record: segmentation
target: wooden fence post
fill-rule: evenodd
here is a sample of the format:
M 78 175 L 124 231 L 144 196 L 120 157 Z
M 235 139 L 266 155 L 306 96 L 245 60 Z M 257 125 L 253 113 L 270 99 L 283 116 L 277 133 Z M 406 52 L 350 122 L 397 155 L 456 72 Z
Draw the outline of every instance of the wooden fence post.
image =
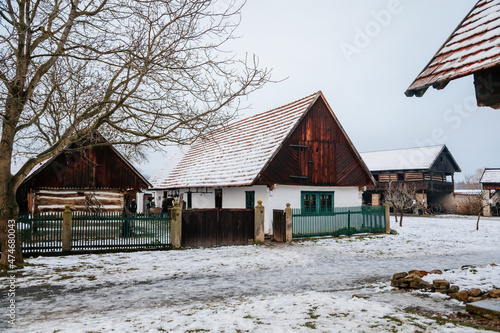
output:
M 387 234 L 390 234 L 391 229 L 390 228 L 390 212 L 388 203 L 385 203 L 385 230 Z
M 62 251 L 63 253 L 67 253 L 71 252 L 72 229 L 72 213 L 70 209 L 70 205 L 65 205 L 65 210 L 63 213 L 62 235 Z
M 293 238 L 293 224 L 292 211 L 290 203 L 286 203 L 285 216 L 285 225 L 286 234 L 285 241 L 287 242 L 291 242 Z
M 263 243 L 264 241 L 264 207 L 261 200 L 257 200 L 257 205 L 255 208 L 254 231 L 254 243 Z
M 182 210 L 179 206 L 179 202 L 175 200 L 174 206 L 171 210 L 171 244 L 173 249 L 178 249 L 182 247 Z

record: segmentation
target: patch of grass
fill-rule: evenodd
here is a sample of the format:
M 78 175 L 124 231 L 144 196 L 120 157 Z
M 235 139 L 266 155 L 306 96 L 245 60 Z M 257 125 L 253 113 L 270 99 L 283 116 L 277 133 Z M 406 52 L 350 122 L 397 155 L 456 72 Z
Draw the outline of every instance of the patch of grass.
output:
M 247 315 L 242 318 L 246 319 L 252 319 L 252 316 L 251 315 Z
M 210 332 L 210 330 L 202 329 L 197 329 L 193 330 L 189 330 L 185 331 L 187 333 L 203 332 Z
M 94 276 L 89 276 L 86 278 L 90 281 L 94 281 L 98 279 Z
M 402 326 L 403 324 L 403 322 L 399 319 L 391 316 L 387 316 L 387 315 L 382 318 L 385 319 L 391 322 L 393 322 L 399 326 Z
M 456 326 L 463 326 L 478 329 L 498 332 L 498 330 L 494 328 L 477 324 L 465 322 L 457 320 L 455 320 L 439 317 L 429 315 L 406 310 L 405 312 L 418 315 L 434 321 L 438 324 L 438 325 L 443 326 L 447 324 L 452 324 Z M 413 324 L 416 326 L 418 325 Z
M 73 268 L 67 269 L 58 268 L 54 270 L 56 273 L 65 272 L 75 272 L 80 270 L 80 267 L 76 266 L 71 267 Z
M 310 319 L 317 319 L 321 316 L 319 315 L 315 315 L 315 311 L 316 311 L 318 307 L 317 306 L 312 308 L 306 313 L 308 314 Z
M 315 323 L 309 322 L 307 322 L 303 325 L 301 326 L 307 327 L 311 329 L 316 329 L 316 327 Z
M 69 279 L 74 278 L 74 276 L 68 275 L 63 275 L 61 276 L 54 281 L 61 281 Z

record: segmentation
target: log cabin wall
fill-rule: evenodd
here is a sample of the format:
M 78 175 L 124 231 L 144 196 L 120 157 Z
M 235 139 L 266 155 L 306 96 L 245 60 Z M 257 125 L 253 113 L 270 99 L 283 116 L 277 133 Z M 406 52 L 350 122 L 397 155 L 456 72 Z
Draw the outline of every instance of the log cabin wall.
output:
M 362 186 L 373 185 L 369 174 L 356 155 L 355 151 L 332 115 L 328 107 L 322 99 L 318 99 L 307 113 L 270 163 L 265 169 L 256 184 L 312 185 L 331 186 Z
M 88 200 L 92 200 L 92 202 L 95 206 L 96 201 L 101 205 L 100 210 L 104 212 L 122 212 L 124 208 L 127 191 L 121 190 L 100 190 L 58 189 L 38 189 L 30 196 L 28 200 L 34 200 L 29 204 L 29 211 L 42 212 L 60 212 L 64 211 L 65 205 L 69 204 L 72 211 L 89 211 L 88 206 Z
M 127 163 L 126 164 L 110 146 L 99 146 L 80 152 L 62 153 L 27 181 L 23 183 L 23 187 L 35 189 L 40 188 L 114 188 L 125 189 L 129 188 L 138 189 L 146 189 L 148 186 Z
M 44 211 L 58 211 L 64 208 L 64 204 L 70 204 L 73 210 L 82 211 L 88 211 L 85 199 L 95 192 L 103 207 L 101 211 L 122 211 L 127 198 L 134 196 L 137 191 L 148 188 L 149 184 L 146 179 L 125 160 L 111 145 L 97 145 L 85 150 L 68 152 L 69 150 L 91 145 L 89 141 L 83 141 L 67 148 L 67 152 L 61 153 L 38 169 L 23 182 L 17 192 L 16 197 L 21 212 Z M 101 143 L 105 142 L 104 138 L 100 137 L 92 142 Z

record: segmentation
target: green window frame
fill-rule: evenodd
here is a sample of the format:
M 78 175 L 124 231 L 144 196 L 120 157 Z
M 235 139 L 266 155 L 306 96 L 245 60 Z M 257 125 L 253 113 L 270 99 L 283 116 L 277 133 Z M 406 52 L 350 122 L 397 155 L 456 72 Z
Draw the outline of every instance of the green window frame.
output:
M 254 209 L 255 207 L 255 191 L 245 191 L 245 205 L 246 209 Z
M 326 214 L 334 212 L 334 192 L 323 192 L 301 191 L 301 204 L 302 212 L 306 214 Z

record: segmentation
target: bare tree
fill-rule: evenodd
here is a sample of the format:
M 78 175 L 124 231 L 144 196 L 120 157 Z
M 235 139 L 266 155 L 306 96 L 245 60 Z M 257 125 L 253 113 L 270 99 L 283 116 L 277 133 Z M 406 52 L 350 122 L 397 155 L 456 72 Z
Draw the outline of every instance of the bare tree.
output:
M 399 221 L 401 227 L 404 213 L 413 208 L 416 204 L 416 194 L 415 187 L 410 184 L 398 182 L 390 182 L 388 187 L 384 194 L 384 199 L 393 210 L 397 221 L 397 215 L 395 214 L 400 214 L 400 219 Z
M 474 173 L 469 173 L 464 175 L 463 177 L 463 181 L 459 183 L 457 183 L 458 187 L 457 188 L 473 190 L 481 189 L 481 187 L 480 180 L 484 171 L 484 168 L 479 168 L 481 169 L 477 169 Z
M 104 135 L 110 144 L 120 144 L 131 155 L 140 156 L 145 147 L 160 149 L 171 143 L 189 143 L 207 131 L 225 124 L 234 117 L 239 107 L 239 98 L 263 86 L 269 79 L 269 70 L 260 68 L 254 57 L 239 60 L 222 48 L 231 39 L 238 24 L 241 6 L 231 1 L 198 0 L 6 0 L 0 2 L 0 97 L 3 107 L 0 111 L 1 122 L 0 161 L 0 244 L 2 249 L 1 264 L 22 262 L 16 226 L 12 221 L 18 216 L 18 208 L 15 198 L 17 188 L 36 165 L 63 151 L 67 146 L 97 130 Z M 14 159 L 23 160 L 18 171 L 13 168 Z M 17 236 L 9 243 L 9 232 Z
M 476 230 L 479 230 L 479 224 L 481 215 L 486 207 L 490 206 L 489 199 L 489 195 L 482 191 L 478 191 L 477 193 L 472 193 L 466 196 L 462 201 L 457 204 L 457 212 L 461 214 L 468 215 L 477 215 Z

